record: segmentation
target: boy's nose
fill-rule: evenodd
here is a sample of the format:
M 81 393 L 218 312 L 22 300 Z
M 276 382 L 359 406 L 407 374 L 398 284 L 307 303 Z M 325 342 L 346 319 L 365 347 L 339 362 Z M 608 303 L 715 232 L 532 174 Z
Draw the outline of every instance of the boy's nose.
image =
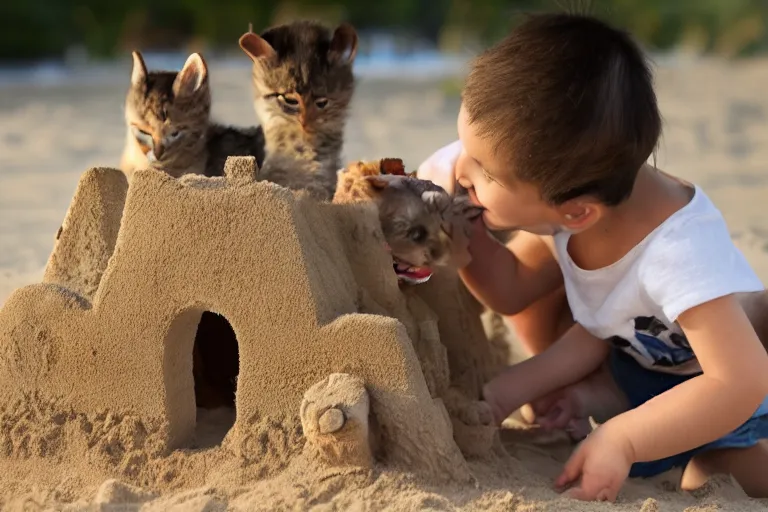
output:
M 472 188 L 472 183 L 469 177 L 468 167 L 468 157 L 463 149 L 456 162 L 455 169 L 455 177 L 457 181 L 462 187 L 467 189 Z

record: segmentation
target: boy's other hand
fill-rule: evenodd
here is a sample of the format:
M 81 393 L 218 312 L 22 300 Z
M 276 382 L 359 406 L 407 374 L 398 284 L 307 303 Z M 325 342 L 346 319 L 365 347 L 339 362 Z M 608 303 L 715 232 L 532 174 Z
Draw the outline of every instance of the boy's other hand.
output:
M 542 398 L 535 400 L 530 404 L 534 415 L 533 422 L 545 431 L 560 429 L 565 430 L 573 441 L 581 441 L 591 433 L 593 429 L 588 417 L 584 412 L 578 396 L 578 384 L 554 392 Z
M 450 144 L 439 149 L 425 160 L 417 169 L 417 178 L 431 181 L 444 189 L 449 195 L 454 195 L 456 186 L 455 170 L 455 166 L 462 149 L 461 142 L 458 140 Z
M 614 501 L 629 475 L 631 467 L 634 462 L 634 450 L 628 438 L 623 433 L 613 430 L 608 422 L 597 429 L 584 440 L 567 462 L 562 473 L 555 482 L 556 488 L 563 489 L 576 483 L 576 485 L 566 490 L 564 494 L 571 498 L 586 501 Z
M 462 268 L 466 267 L 471 263 L 472 257 L 469 248 L 470 241 L 473 233 L 478 230 L 478 224 L 482 225 L 482 220 L 475 220 L 467 223 L 467 227 L 463 226 L 455 232 L 452 238 L 451 253 L 452 260 L 457 268 Z
M 565 387 L 533 401 L 531 405 L 535 416 L 534 422 L 545 430 L 558 429 L 566 429 L 573 440 L 581 440 L 593 430 L 588 417 L 593 416 L 597 422 L 605 422 L 628 409 L 629 405 L 624 395 L 616 385 L 606 368 L 602 368 L 576 383 Z
M 477 211 L 477 208 L 472 204 L 467 196 L 454 197 L 453 209 L 454 207 L 454 218 L 452 219 L 451 236 L 452 258 L 457 268 L 463 268 L 467 266 L 471 263 L 472 257 L 470 246 L 475 238 L 485 236 L 486 228 L 482 218 L 482 212 L 472 219 L 467 212 L 471 210 Z
M 581 414 L 580 406 L 573 390 L 575 386 L 568 386 L 536 400 L 530 404 L 534 412 L 535 416 L 534 422 L 546 431 L 557 429 L 565 429 L 573 419 L 579 418 Z

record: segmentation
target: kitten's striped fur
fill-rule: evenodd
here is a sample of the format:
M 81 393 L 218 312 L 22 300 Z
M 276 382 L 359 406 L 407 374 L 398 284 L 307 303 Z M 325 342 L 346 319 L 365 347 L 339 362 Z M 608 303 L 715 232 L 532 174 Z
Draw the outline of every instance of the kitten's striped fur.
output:
M 258 179 L 271 181 L 293 189 L 306 189 L 318 199 L 330 199 L 335 188 L 336 173 L 340 166 L 344 130 L 355 85 L 352 67 L 357 48 L 357 34 L 349 24 L 342 24 L 333 31 L 316 22 L 301 21 L 268 29 L 260 35 L 250 32 L 241 37 L 240 46 L 253 61 L 254 107 L 262 125 L 249 128 L 237 128 L 214 123 L 210 121 L 211 94 L 206 63 L 200 54 L 191 54 L 180 72 L 160 71 L 148 72 L 140 54 L 135 51 L 131 84 L 126 100 L 127 132 L 121 167 L 129 177 L 135 169 L 152 167 L 176 177 L 189 173 L 221 176 L 227 156 L 255 156 L 260 169 Z
M 196 53 L 190 55 L 181 71 L 154 71 L 148 72 L 140 53 L 133 52 L 134 63 L 130 87 L 126 99 L 125 111 L 127 127 L 126 140 L 121 165 L 122 170 L 130 177 L 135 169 L 154 168 L 176 177 L 186 174 L 221 175 L 226 156 L 254 156 L 260 164 L 264 158 L 264 138 L 261 128 L 237 128 L 214 123 L 210 121 L 211 96 L 207 67 L 203 57 Z

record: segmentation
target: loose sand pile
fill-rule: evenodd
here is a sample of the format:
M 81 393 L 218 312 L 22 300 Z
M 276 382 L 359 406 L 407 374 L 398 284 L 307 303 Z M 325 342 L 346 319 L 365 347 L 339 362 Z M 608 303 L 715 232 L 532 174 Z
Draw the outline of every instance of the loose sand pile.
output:
M 41 167 L 23 166 L 25 141 L 0 154 L 0 228 L 0 265 L 7 276 L 0 311 L 0 509 L 5 510 L 426 510 L 763 510 L 768 503 L 750 500 L 728 478 L 718 478 L 694 494 L 675 490 L 679 472 L 627 483 L 616 505 L 575 502 L 559 497 L 550 487 L 572 447 L 554 435 L 547 439 L 513 422 L 496 437 L 482 423 L 483 409 L 473 400 L 481 383 L 499 364 L 478 322 L 476 305 L 450 276 L 436 276 L 427 284 L 401 294 L 380 243 L 373 212 L 363 206 L 319 206 L 270 186 L 231 178 L 249 174 L 248 165 L 231 167 L 230 178 L 174 180 L 143 171 L 129 189 L 119 172 L 105 168 L 83 172 L 85 161 L 77 157 L 99 130 L 66 131 L 68 113 L 50 116 L 22 103 L 0 122 L 0 144 L 8 144 L 19 125 L 32 135 L 56 122 L 65 139 L 50 138 L 53 156 L 59 141 L 73 139 L 65 175 L 47 175 L 46 153 L 35 155 Z M 738 243 L 763 278 L 768 277 L 764 213 L 766 152 L 757 142 L 768 137 L 764 121 L 768 101 L 759 89 L 733 90 L 734 74 L 753 85 L 768 80 L 768 66 L 756 62 L 727 69 L 720 63 L 702 63 L 660 72 L 660 97 L 667 124 L 661 166 L 701 184 L 724 211 Z M 363 87 L 351 128 L 354 156 L 402 155 L 409 163 L 455 135 L 455 106 L 432 87 L 371 84 Z M 196 321 L 204 309 L 223 313 L 237 331 L 241 360 L 236 409 L 195 410 L 191 353 Z M 117 129 L 102 151 L 116 154 L 123 136 Z M 73 200 L 62 225 L 62 208 L 46 210 L 50 201 Z M 40 258 L 48 258 L 45 272 L 23 262 Z M 407 148 L 406 140 L 423 136 L 424 149 Z M 494 344 L 511 336 L 496 324 Z M 425 132 L 427 115 L 444 121 Z M 60 224 L 62 228 L 52 254 L 50 243 Z M 105 102 L 106 95 L 92 95 L 87 102 Z M 407 122 L 416 110 L 421 123 Z M 38 115 L 50 124 L 28 121 Z

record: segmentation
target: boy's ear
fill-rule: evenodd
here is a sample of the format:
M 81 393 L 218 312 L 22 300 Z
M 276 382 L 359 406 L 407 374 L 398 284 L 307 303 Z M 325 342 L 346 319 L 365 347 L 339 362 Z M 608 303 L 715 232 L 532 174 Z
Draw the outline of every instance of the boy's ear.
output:
M 601 219 L 605 212 L 605 206 L 592 198 L 576 198 L 560 205 L 558 208 L 562 219 L 561 224 L 570 230 L 577 231 L 583 230 L 593 225 Z

